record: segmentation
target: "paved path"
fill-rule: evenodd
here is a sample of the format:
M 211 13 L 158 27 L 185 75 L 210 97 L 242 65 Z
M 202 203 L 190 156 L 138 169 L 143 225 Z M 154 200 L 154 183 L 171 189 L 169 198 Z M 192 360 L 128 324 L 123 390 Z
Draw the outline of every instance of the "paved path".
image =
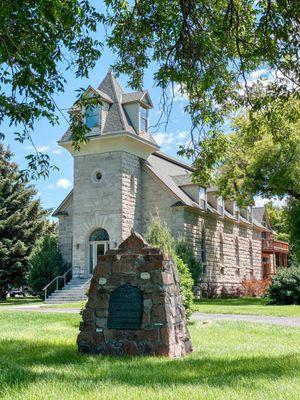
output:
M 46 306 L 40 305 L 21 305 L 19 306 L 4 306 L 0 307 L 0 311 L 12 311 L 33 312 L 54 313 L 73 313 L 77 314 L 79 313 L 81 309 L 79 308 L 63 308 L 55 307 L 51 308 Z
M 213 321 L 217 320 L 218 321 L 227 320 L 247 322 L 263 323 L 270 324 L 282 325 L 294 327 L 300 327 L 300 318 L 292 317 L 280 317 L 268 316 L 246 315 L 220 314 L 212 314 L 196 312 L 193 315 L 193 319 L 200 321 Z
M 201 321 L 221 321 L 228 320 L 235 321 L 250 322 L 270 324 L 281 325 L 295 327 L 300 327 L 300 318 L 292 317 L 278 317 L 268 316 L 246 315 L 222 314 L 214 314 L 195 312 L 192 317 L 194 320 Z M 44 305 L 36 304 L 31 305 L 9 306 L 4 306 L 0 307 L 0 311 L 13 311 L 32 312 L 55 313 L 68 313 L 77 314 L 80 312 L 80 308 L 63 308 L 55 307 L 51 308 Z

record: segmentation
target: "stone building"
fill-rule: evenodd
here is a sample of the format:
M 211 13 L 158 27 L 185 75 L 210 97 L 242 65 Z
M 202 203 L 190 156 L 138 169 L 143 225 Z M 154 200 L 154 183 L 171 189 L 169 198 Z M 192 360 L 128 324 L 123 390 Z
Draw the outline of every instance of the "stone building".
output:
M 162 152 L 149 131 L 149 112 L 153 106 L 148 91 L 124 93 L 112 73 L 108 73 L 98 88 L 89 87 L 86 92 L 91 96 L 98 96 L 100 105 L 80 111 L 74 106 L 69 112 L 81 112 L 90 130 L 88 134 L 89 141 L 76 152 L 72 146 L 72 136 L 69 129 L 58 143 L 70 152 L 74 159 L 74 185 L 73 189 L 55 211 L 53 215 L 59 218 L 59 240 L 62 253 L 66 262 L 72 263 L 73 277 L 88 280 L 96 264 L 98 255 L 103 254 L 108 248 L 115 248 L 130 235 L 131 229 L 143 235 L 152 216 L 158 212 L 161 219 L 166 222 L 174 237 L 185 236 L 192 245 L 196 256 L 201 259 L 205 271 L 204 282 L 232 290 L 240 285 L 241 279 L 254 277 L 260 279 L 276 271 L 276 263 L 286 258 L 276 258 L 270 248 L 262 253 L 263 240 L 274 235 L 270 226 L 266 212 L 254 208 L 238 209 L 234 203 L 219 197 L 217 188 L 213 187 L 206 190 L 192 182 L 190 166 Z

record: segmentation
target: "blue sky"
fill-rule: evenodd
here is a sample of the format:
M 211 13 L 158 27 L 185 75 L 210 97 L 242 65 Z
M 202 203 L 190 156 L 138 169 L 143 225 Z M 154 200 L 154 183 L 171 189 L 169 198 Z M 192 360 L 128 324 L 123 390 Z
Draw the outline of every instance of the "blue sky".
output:
M 42 179 L 32 182 L 36 187 L 43 206 L 46 208 L 56 208 L 72 188 L 73 176 L 73 160 L 71 155 L 64 149 L 58 146 L 57 142 L 67 129 L 68 125 L 67 121 L 58 113 L 59 121 L 59 125 L 51 126 L 46 120 L 42 120 L 36 123 L 33 138 L 35 144 L 39 151 L 49 154 L 51 158 L 51 163 L 58 167 L 59 171 L 51 172 L 50 178 Z M 175 87 L 175 97 L 167 128 L 161 125 L 159 129 L 155 128 L 153 132 L 155 138 L 162 150 L 171 155 L 176 156 L 179 145 L 187 142 L 189 138 L 190 118 L 184 111 L 184 107 L 187 103 L 186 98 L 179 93 Z M 107 49 L 105 49 L 101 58 L 95 67 L 90 73 L 89 79 L 76 79 L 71 71 L 65 71 L 64 76 L 67 81 L 64 93 L 54 97 L 57 104 L 60 109 L 67 109 L 74 103 L 76 96 L 76 89 L 90 85 L 97 87 L 114 61 L 114 55 Z M 26 162 L 24 157 L 28 154 L 33 152 L 30 143 L 25 143 L 21 144 L 14 140 L 14 134 L 15 128 L 9 128 L 7 120 L 5 121 L 0 130 L 6 134 L 5 144 L 9 146 L 14 154 L 14 158 L 21 168 L 26 167 Z M 153 85 L 153 67 L 146 72 L 144 82 L 144 88 L 148 89 L 154 105 L 154 109 L 150 113 L 150 121 L 151 125 L 155 125 L 158 120 L 161 113 L 159 106 L 161 90 Z M 122 87 L 126 90 L 131 91 L 126 86 L 127 79 L 125 75 L 118 78 Z M 266 73 L 264 69 L 253 74 L 253 80 Z M 262 199 L 258 199 L 259 204 L 263 203 Z M 66 117 L 68 118 L 68 113 L 64 111 Z
M 33 138 L 35 144 L 39 151 L 49 154 L 51 158 L 51 163 L 58 167 L 59 171 L 51 172 L 50 178 L 42 179 L 32 182 L 36 187 L 44 207 L 49 208 L 56 208 L 72 188 L 73 176 L 73 160 L 68 151 L 58 146 L 57 142 L 67 129 L 68 125 L 67 121 L 58 113 L 59 121 L 59 125 L 51 126 L 46 120 L 42 120 L 36 123 Z M 183 143 L 188 140 L 189 135 L 190 119 L 188 115 L 184 111 L 184 107 L 187 102 L 175 89 L 175 100 L 169 122 L 166 131 L 164 125 L 160 125 L 160 129 L 156 128 L 152 128 L 153 133 L 158 143 L 164 151 L 171 155 L 176 156 L 179 144 Z M 95 67 L 90 73 L 89 79 L 76 79 L 69 71 L 64 74 L 67 80 L 65 88 L 65 92 L 55 97 L 55 101 L 60 109 L 68 109 L 74 102 L 76 98 L 76 89 L 82 87 L 86 87 L 90 84 L 96 88 L 104 77 L 114 60 L 112 53 L 106 50 Z M 14 140 L 13 132 L 17 129 L 13 127 L 9 128 L 7 120 L 1 127 L 1 131 L 6 133 L 5 145 L 9 145 L 14 155 L 15 160 L 23 169 L 26 165 L 25 155 L 33 152 L 31 144 L 26 142 L 22 144 Z M 151 125 L 155 125 L 158 121 L 159 117 L 161 113 L 158 105 L 160 100 L 161 90 L 154 86 L 154 82 L 152 78 L 153 69 L 150 68 L 145 77 L 144 84 L 145 89 L 149 90 L 154 106 L 150 113 L 150 121 Z M 127 91 L 132 91 L 126 86 L 127 76 L 120 76 L 118 80 L 123 88 Z M 66 110 L 64 115 L 68 118 Z

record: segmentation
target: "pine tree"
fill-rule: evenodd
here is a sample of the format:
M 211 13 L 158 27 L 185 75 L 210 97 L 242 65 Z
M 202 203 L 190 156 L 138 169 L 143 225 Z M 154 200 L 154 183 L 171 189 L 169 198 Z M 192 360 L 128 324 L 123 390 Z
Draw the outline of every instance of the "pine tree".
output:
M 36 193 L 34 188 L 21 180 L 17 165 L 11 160 L 12 155 L 9 149 L 5 149 L 0 142 L 0 299 L 5 300 L 9 290 L 14 286 L 19 286 L 25 283 L 25 277 L 28 267 L 28 258 L 37 240 L 44 231 L 46 213 L 41 207 L 39 200 L 33 198 Z
M 54 278 L 59 275 L 63 275 L 70 267 L 70 265 L 64 262 L 58 247 L 58 240 L 56 235 L 47 234 L 41 239 L 29 258 L 29 272 L 27 278 L 27 282 L 32 292 L 42 298 L 44 297 L 44 293 L 42 289 Z M 51 287 L 49 289 L 52 290 L 55 288 Z M 48 289 L 48 293 L 50 293 Z

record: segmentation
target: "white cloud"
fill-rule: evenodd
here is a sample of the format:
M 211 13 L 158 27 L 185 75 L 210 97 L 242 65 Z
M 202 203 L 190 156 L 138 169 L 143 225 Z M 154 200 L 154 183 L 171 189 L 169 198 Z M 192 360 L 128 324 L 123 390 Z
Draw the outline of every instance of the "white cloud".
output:
M 190 132 L 191 131 L 184 130 L 183 131 L 179 131 L 177 135 L 177 138 L 181 140 L 184 139 L 186 139 Z
M 171 90 L 171 95 L 174 96 L 173 101 L 176 102 L 187 101 L 189 100 L 187 95 L 184 90 L 184 89 L 180 84 L 176 84 Z
M 175 138 L 173 133 L 160 133 L 153 135 L 158 145 L 164 147 L 169 146 L 174 143 Z
M 38 152 L 46 153 L 47 152 L 51 149 L 50 148 L 48 145 L 40 145 L 42 146 L 38 146 L 36 147 Z
M 267 69 L 261 69 L 251 72 L 249 76 L 250 76 L 250 80 L 256 80 L 262 77 L 267 77 L 270 73 L 271 72 Z
M 47 145 L 37 145 L 36 148 L 37 151 L 43 153 L 48 153 L 54 155 L 58 155 L 62 154 L 62 150 L 58 147 L 57 146 L 56 142 L 52 141 Z M 27 150 L 33 151 L 36 149 L 31 145 L 29 146 L 25 146 L 23 147 Z M 54 147 L 53 145 L 54 143 Z
M 261 207 L 265 205 L 268 201 L 271 201 L 268 199 L 263 198 L 259 196 L 255 198 L 255 206 L 257 207 Z
M 56 187 L 59 188 L 67 189 L 67 188 L 71 187 L 71 183 L 68 179 L 64 178 L 60 178 L 56 183 Z
M 58 148 L 58 149 L 53 150 L 52 149 L 51 154 L 56 155 L 60 155 L 62 152 L 62 150 Z
M 274 205 L 275 205 L 280 207 L 286 205 L 286 199 L 282 199 L 282 200 L 275 197 L 274 197 L 270 199 L 264 198 L 260 196 L 256 196 L 258 197 L 255 197 L 255 207 L 261 207 L 263 206 L 270 201 L 272 201 Z

